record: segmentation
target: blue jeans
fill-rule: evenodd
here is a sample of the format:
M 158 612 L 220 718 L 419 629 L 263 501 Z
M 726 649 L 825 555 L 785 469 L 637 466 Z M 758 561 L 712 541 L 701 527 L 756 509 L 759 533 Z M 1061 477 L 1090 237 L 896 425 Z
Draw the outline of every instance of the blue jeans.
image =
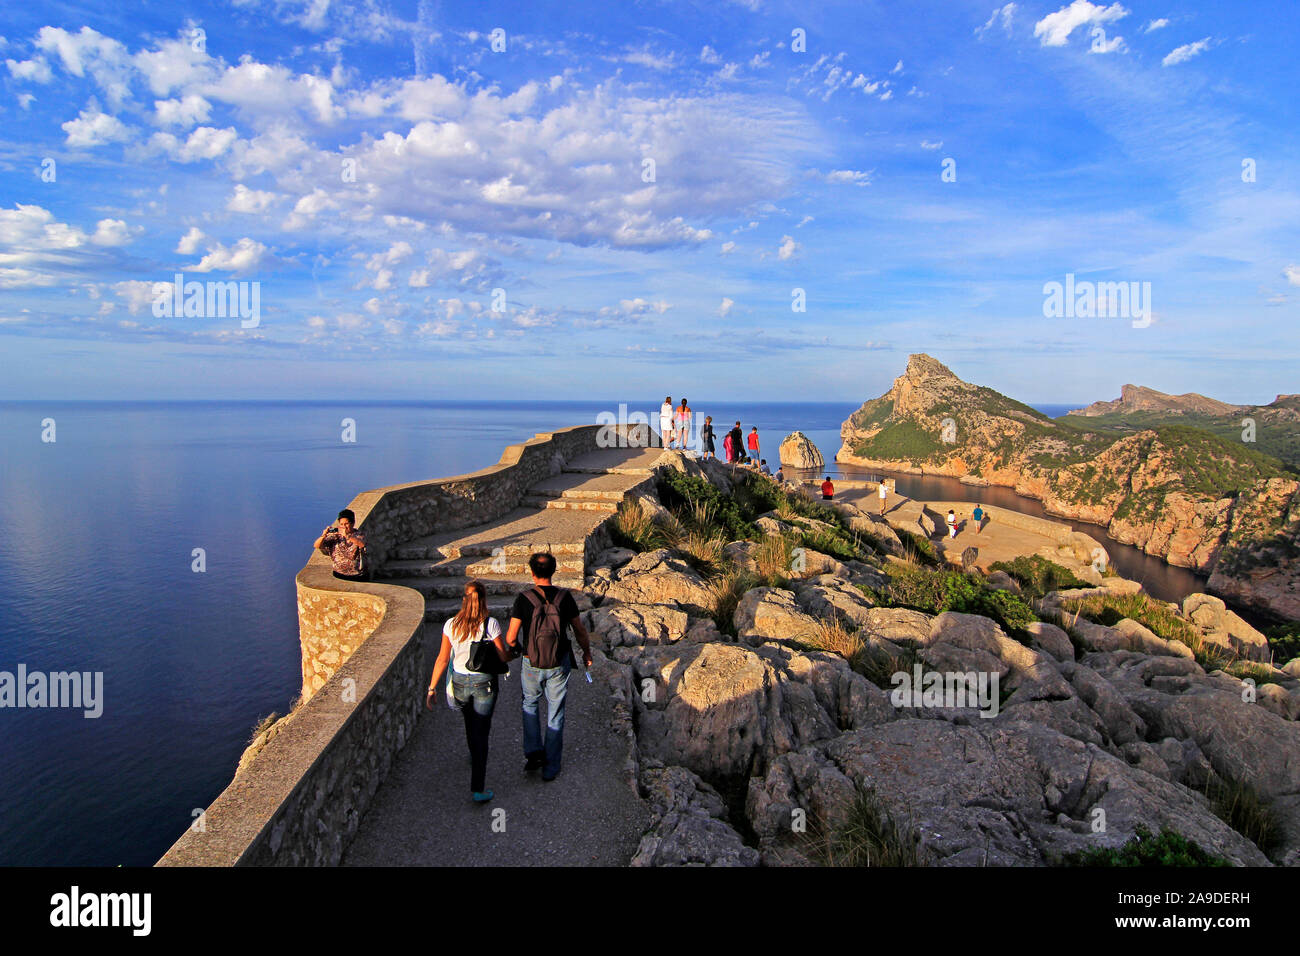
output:
M 484 674 L 462 675 L 452 671 L 453 696 L 463 715 L 467 742 L 471 757 L 471 791 L 483 792 L 485 788 L 485 778 L 491 722 L 498 691 L 496 676 Z
M 544 776 L 551 777 L 559 773 L 561 768 L 565 703 L 568 677 L 573 665 L 567 661 L 559 667 L 544 669 L 533 667 L 528 659 L 524 657 L 521 670 L 523 747 L 526 757 L 545 750 Z M 538 702 L 544 693 L 546 697 L 548 716 L 545 740 L 543 744 L 538 707 Z

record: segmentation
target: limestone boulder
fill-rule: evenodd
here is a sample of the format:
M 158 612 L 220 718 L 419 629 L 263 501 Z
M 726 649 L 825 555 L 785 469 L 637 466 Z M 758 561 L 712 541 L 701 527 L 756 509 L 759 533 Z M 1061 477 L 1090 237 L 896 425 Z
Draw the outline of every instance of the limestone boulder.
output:
M 859 588 L 834 575 L 820 575 L 797 583 L 794 590 L 796 602 L 807 613 L 817 619 L 838 622 L 855 630 L 868 624 L 873 605 Z
M 746 846 L 740 836 L 726 821 L 726 805 L 718 793 L 696 775 L 681 767 L 669 766 L 644 769 L 640 778 L 641 790 L 652 812 L 651 825 L 643 836 L 630 865 L 635 867 L 660 866 L 756 866 L 759 862 L 759 852 Z
M 672 644 L 685 638 L 688 625 L 688 615 L 679 609 L 663 604 L 645 605 L 622 603 L 615 603 L 587 612 L 586 626 L 592 637 L 600 641 L 604 647 L 637 646 L 648 644 Z
M 686 563 L 665 548 L 638 555 L 621 569 L 616 580 L 605 590 L 603 606 L 612 602 L 641 605 L 652 604 L 666 604 L 698 614 L 706 614 L 713 604 L 712 593 L 701 577 Z
M 789 640 L 804 642 L 816 639 L 820 633 L 820 621 L 804 611 L 798 603 L 794 592 L 780 588 L 761 587 L 749 590 L 738 603 L 733 619 L 737 635 L 742 640 L 755 644 L 770 640 L 780 641 Z
M 880 806 L 907 834 L 918 838 L 921 857 L 937 865 L 1044 865 L 1066 854 L 1099 847 L 1116 848 L 1132 837 L 1139 825 L 1157 830 L 1166 825 L 1210 852 L 1242 865 L 1268 865 L 1261 851 L 1213 814 L 1203 797 L 1128 763 L 1095 745 L 1074 740 L 1050 728 L 1023 721 L 997 721 L 957 725 L 943 721 L 908 718 L 841 735 L 823 749 L 833 765 L 856 786 L 869 789 Z M 1104 811 L 1107 824 L 1104 832 L 1092 832 L 1096 809 Z

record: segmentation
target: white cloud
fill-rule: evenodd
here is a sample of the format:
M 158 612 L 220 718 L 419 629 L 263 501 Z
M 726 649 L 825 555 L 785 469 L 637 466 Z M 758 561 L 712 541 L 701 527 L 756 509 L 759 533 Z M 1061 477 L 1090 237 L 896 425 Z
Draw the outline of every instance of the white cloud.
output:
M 114 283 L 112 287 L 118 298 L 124 302 L 129 312 L 134 315 L 147 308 L 151 308 L 154 300 L 154 282 L 139 280 L 127 280 Z M 111 304 L 106 302 L 108 309 L 101 307 L 100 314 L 106 314 L 111 311 Z
M 943 141 L 932 142 L 934 141 L 923 140 L 920 144 L 921 148 L 928 150 L 936 150 L 942 148 L 943 144 Z
M 130 98 L 131 65 L 124 46 L 118 41 L 103 35 L 88 27 L 83 27 L 78 34 L 72 34 L 60 28 L 46 26 L 39 31 L 34 44 L 45 53 L 56 53 L 65 71 L 76 77 L 82 77 L 89 73 L 106 96 L 111 105 L 118 106 Z
M 721 58 L 718 54 L 712 47 L 705 45 L 700 52 L 699 59 L 704 63 L 712 65 L 717 65 L 722 62 Z
M 161 126 L 177 126 L 188 128 L 209 119 L 211 104 L 201 96 L 190 94 L 180 99 L 155 100 L 155 124 Z
M 296 203 L 293 211 L 282 224 L 282 228 L 288 231 L 302 229 L 315 219 L 318 214 L 327 209 L 338 209 L 338 204 L 323 190 L 318 187 L 309 194 L 302 196 Z
M 1148 22 L 1143 32 L 1148 33 L 1161 29 L 1169 25 L 1169 20 L 1165 18 L 1161 18 L 1159 19 L 1154 19 Z
M 230 248 L 218 242 L 198 264 L 190 267 L 191 272 L 227 271 L 238 275 L 251 273 L 257 269 L 267 251 L 267 246 L 246 236 L 240 239 Z
M 1176 48 L 1163 58 L 1162 65 L 1166 67 L 1182 63 L 1198 55 L 1208 48 L 1212 37 L 1206 37 L 1199 41 L 1183 45 Z
M 900 74 L 903 70 L 903 60 L 898 60 L 894 68 L 890 71 L 892 75 L 893 74 Z
M 50 82 L 52 78 L 52 72 L 46 59 L 42 55 L 26 61 L 16 61 L 8 58 L 5 63 L 14 79 L 26 80 L 42 84 Z
M 207 126 L 199 126 L 183 141 L 171 133 L 160 132 L 153 135 L 149 141 L 152 148 L 165 153 L 179 162 L 186 164 L 203 160 L 212 160 L 218 158 L 228 151 L 238 138 L 234 127 L 219 129 Z
M 860 186 L 870 185 L 870 178 L 873 171 L 835 170 L 825 175 L 826 182 L 833 184 L 852 184 Z
M 198 227 L 191 227 L 189 231 L 181 238 L 175 251 L 180 254 L 188 256 L 193 254 L 197 251 L 198 245 L 206 236 Z
M 1003 31 L 1009 34 L 1011 30 L 1012 19 L 1017 6 L 1013 1 L 995 9 L 988 20 L 983 26 L 976 29 L 975 35 L 982 38 L 1000 20 Z
M 228 200 L 226 206 L 227 211 L 250 214 L 261 214 L 277 200 L 278 196 L 273 192 L 250 189 L 240 182 L 235 187 L 234 192 Z
M 1061 46 L 1065 45 L 1073 31 L 1082 26 L 1090 24 L 1096 26 L 1123 18 L 1130 12 L 1118 2 L 1105 6 L 1094 4 L 1087 0 L 1074 0 L 1070 5 L 1046 16 L 1035 24 L 1034 36 L 1039 38 L 1042 46 Z
M 782 237 L 782 242 L 778 250 L 778 258 L 783 261 L 788 260 L 797 255 L 802 247 L 791 236 L 786 235 Z
M 116 219 L 103 219 L 98 222 L 96 230 L 90 240 L 94 245 L 113 247 L 124 245 L 130 242 L 130 236 L 125 221 Z
M 724 296 L 716 312 L 717 315 L 722 318 L 727 318 L 733 309 L 735 304 L 731 298 Z
M 733 241 L 727 241 L 722 244 L 720 251 L 721 255 L 727 255 L 735 251 L 736 247 L 736 243 Z
M 64 122 L 61 127 L 67 135 L 66 141 L 67 145 L 76 148 L 87 148 L 123 141 L 129 138 L 129 132 L 126 126 L 115 117 L 100 111 L 98 105 L 92 101 L 85 109 L 81 110 L 77 119 Z
M 1285 277 L 1291 285 L 1300 286 L 1300 265 L 1296 265 L 1292 264 L 1287 266 L 1284 272 Z

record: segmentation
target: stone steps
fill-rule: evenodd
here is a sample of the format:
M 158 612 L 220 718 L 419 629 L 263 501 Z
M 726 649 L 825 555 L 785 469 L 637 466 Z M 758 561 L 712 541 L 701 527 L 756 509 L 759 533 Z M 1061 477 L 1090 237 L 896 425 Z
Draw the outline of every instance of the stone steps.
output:
M 405 579 L 403 584 L 422 593 L 427 601 L 433 599 L 452 599 L 458 605 L 464 593 L 464 587 L 471 578 L 463 576 L 442 576 L 436 577 Z M 532 586 L 531 578 L 526 576 L 488 575 L 476 575 L 475 579 L 482 582 L 491 602 L 492 596 L 507 596 L 512 599 L 515 594 Z M 584 577 L 578 574 L 556 574 L 552 583 L 557 586 L 580 590 L 584 583 Z
M 388 561 L 376 576 L 381 578 L 402 579 L 432 577 L 455 577 L 468 578 L 488 576 L 526 575 L 530 573 L 525 555 L 503 555 L 476 557 L 463 557 L 440 560 L 417 559 Z M 557 561 L 557 573 L 583 574 L 585 563 L 581 554 L 573 555 L 555 552 Z
M 581 499 L 570 497 L 550 497 L 530 494 L 524 498 L 522 505 L 542 509 L 565 510 L 598 511 L 612 514 L 617 512 L 621 500 L 593 499 Z

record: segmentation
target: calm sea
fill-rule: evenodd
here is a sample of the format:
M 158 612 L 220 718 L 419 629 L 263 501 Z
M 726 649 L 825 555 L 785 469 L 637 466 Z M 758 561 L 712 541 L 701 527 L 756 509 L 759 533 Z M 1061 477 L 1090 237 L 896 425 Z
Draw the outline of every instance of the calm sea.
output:
M 78 710 L 0 709 L 0 864 L 150 865 L 226 785 L 256 722 L 271 711 L 283 712 L 301 687 L 293 577 L 309 555 L 311 542 L 357 492 L 379 486 L 464 473 L 495 463 L 505 446 L 555 428 L 592 422 L 615 403 L 39 403 L 0 403 L 0 529 L 0 670 L 103 672 L 103 716 L 89 720 Z M 772 464 L 778 439 L 798 428 L 810 436 L 830 463 L 839 445 L 838 428 L 855 403 L 755 405 L 695 403 L 696 414 L 757 426 Z M 42 441 L 43 420 L 54 419 L 54 442 Z M 355 422 L 355 442 L 342 441 L 346 418 Z M 206 570 L 194 571 L 196 548 L 203 551 Z M 657 416 L 657 402 L 636 407 Z

